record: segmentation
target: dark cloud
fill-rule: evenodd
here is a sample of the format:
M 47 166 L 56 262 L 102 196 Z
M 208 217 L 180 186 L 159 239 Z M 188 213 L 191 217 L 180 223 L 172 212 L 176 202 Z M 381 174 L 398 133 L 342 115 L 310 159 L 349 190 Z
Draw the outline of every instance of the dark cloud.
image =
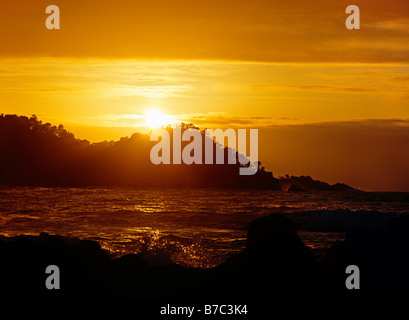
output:
M 296 175 L 309 174 L 319 179 L 333 183 L 343 182 L 365 190 L 388 191 L 409 191 L 409 154 L 407 147 L 409 143 L 409 119 L 366 119 L 364 120 L 293 125 L 278 125 L 260 128 L 259 133 L 259 157 L 268 168 L 272 168 L 277 175 L 292 174 Z

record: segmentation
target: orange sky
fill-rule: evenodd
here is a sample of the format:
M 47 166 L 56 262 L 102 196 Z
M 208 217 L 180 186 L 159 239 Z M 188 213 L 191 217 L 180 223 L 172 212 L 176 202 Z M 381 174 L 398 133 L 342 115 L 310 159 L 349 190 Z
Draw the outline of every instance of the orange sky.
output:
M 406 146 L 409 115 L 409 4 L 408 0 L 374 1 L 365 0 L 353 1 L 296 0 L 278 1 L 138 1 L 132 0 L 100 1 L 91 0 L 25 1 L 1 0 L 0 8 L 0 112 L 26 115 L 37 114 L 40 119 L 57 124 L 62 123 L 77 136 L 94 141 L 116 139 L 136 131 L 146 132 L 144 115 L 151 109 L 158 109 L 177 120 L 192 122 L 201 127 L 239 127 L 260 129 L 260 154 L 265 165 L 276 174 L 312 174 L 315 178 L 334 183 L 339 181 L 370 190 L 409 190 L 409 157 Z M 361 12 L 361 30 L 345 29 L 345 8 L 351 4 L 359 5 Z M 59 5 L 61 12 L 61 30 L 45 29 L 45 8 L 52 4 Z M 344 129 L 354 132 L 356 139 L 344 135 Z M 305 136 L 304 146 L 298 142 Z M 338 168 L 333 162 L 339 159 Z
M 321 0 L 252 1 L 238 0 L 177 0 L 173 1 L 163 0 L 144 1 L 130 0 L 103 1 L 91 0 L 57 0 L 51 2 L 47 0 L 2 0 L 0 6 L 0 36 L 2 40 L 1 55 L 41 55 L 87 57 L 132 58 L 203 59 L 281 62 L 345 62 L 408 62 L 407 45 L 408 37 L 409 3 L 405 0 L 376 1 L 370 0 L 337 0 L 333 1 Z M 362 15 L 362 28 L 358 32 L 345 29 L 345 8 L 351 4 L 359 5 Z M 51 32 L 45 28 L 45 8 L 51 4 L 58 5 L 61 10 L 61 31 Z

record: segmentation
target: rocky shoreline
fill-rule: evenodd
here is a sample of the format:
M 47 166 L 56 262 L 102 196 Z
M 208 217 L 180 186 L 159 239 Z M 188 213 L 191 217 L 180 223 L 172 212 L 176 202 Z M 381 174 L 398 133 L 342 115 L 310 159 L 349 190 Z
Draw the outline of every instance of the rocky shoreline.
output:
M 245 250 L 217 266 L 209 269 L 187 268 L 177 265 L 151 266 L 141 256 L 130 254 L 114 259 L 94 241 L 74 239 L 44 233 L 38 236 L 0 237 L 0 299 L 91 299 L 202 300 L 207 299 L 256 300 L 305 299 L 309 300 L 334 299 L 407 299 L 409 295 L 407 290 L 409 283 L 409 216 L 395 217 L 385 229 L 357 230 L 346 232 L 345 242 L 334 245 L 329 249 L 325 258 L 319 261 L 297 235 L 297 228 L 285 215 L 272 214 L 253 221 L 249 226 Z M 48 290 L 44 284 L 48 276 L 45 272 L 48 265 L 57 265 L 60 271 L 60 290 Z M 348 276 L 345 269 L 350 265 L 358 266 L 360 274 L 360 289 L 347 290 L 345 283 Z

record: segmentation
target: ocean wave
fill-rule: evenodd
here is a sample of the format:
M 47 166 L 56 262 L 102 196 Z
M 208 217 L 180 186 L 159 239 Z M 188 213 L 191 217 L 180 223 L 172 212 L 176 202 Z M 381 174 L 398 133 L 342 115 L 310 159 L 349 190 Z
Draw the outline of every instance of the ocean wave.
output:
M 297 225 L 299 229 L 311 231 L 346 231 L 359 230 L 380 229 L 386 227 L 394 217 L 406 214 L 402 213 L 383 212 L 375 210 L 359 210 L 339 209 L 329 210 L 323 209 L 325 210 L 300 211 L 290 216 Z
M 132 253 L 137 254 L 144 258 L 151 266 L 160 266 L 172 264 L 177 264 L 185 267 L 202 268 L 208 268 L 216 266 L 227 259 L 234 251 L 228 250 L 221 250 L 213 243 L 207 239 L 203 238 L 186 238 L 170 234 L 166 235 L 161 234 L 158 230 L 153 231 L 132 239 L 126 242 L 122 240 L 120 243 L 113 243 L 109 241 L 104 241 L 100 239 L 91 239 L 98 241 L 104 250 L 108 251 L 114 257 L 119 257 L 125 254 Z M 237 252 L 241 251 L 244 247 L 245 241 L 241 241 L 237 246 Z

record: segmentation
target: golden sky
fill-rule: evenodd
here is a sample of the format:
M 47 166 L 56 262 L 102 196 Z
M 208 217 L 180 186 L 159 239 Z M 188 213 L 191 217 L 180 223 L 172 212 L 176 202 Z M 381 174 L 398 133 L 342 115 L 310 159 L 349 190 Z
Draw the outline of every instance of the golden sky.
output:
M 193 123 L 201 127 L 225 128 L 229 127 L 258 128 L 267 136 L 260 138 L 260 153 L 265 155 L 262 161 L 276 174 L 312 174 L 317 178 L 334 183 L 340 181 L 362 188 L 380 190 L 409 190 L 408 177 L 401 174 L 409 171 L 405 140 L 409 117 L 409 6 L 408 0 L 372 1 L 321 0 L 253 1 L 208 0 L 146 1 L 124 0 L 108 1 L 50 0 L 1 0 L 0 8 L 0 112 L 27 115 L 36 114 L 40 119 L 57 124 L 62 123 L 78 137 L 94 141 L 117 139 L 137 131 L 146 132 L 145 114 L 155 108 L 175 119 Z M 347 30 L 345 26 L 345 8 L 351 4 L 359 5 L 361 13 L 361 30 Z M 61 30 L 47 30 L 45 26 L 45 9 L 50 4 L 58 5 L 61 12 Z M 306 155 L 297 141 L 298 131 L 308 136 L 313 155 Z M 320 162 L 328 153 L 337 154 L 345 170 Z M 372 147 L 352 164 L 351 154 L 360 150 L 358 142 Z M 269 143 L 272 134 L 281 139 L 275 143 L 281 147 L 278 155 Z M 395 158 L 385 156 L 385 151 L 396 143 Z M 356 140 L 342 136 L 345 128 L 356 133 Z M 373 135 L 366 136 L 365 131 L 378 132 L 383 130 L 388 139 Z M 384 173 L 384 183 L 373 179 L 380 167 Z M 376 164 L 370 171 L 364 155 L 370 156 Z M 331 144 L 329 138 L 335 130 L 339 144 Z M 401 173 L 387 172 L 385 168 L 393 168 Z M 298 157 L 297 161 L 286 161 L 289 157 Z M 379 149 L 376 160 L 371 152 Z M 330 152 L 323 145 L 332 146 Z M 319 130 L 321 139 L 315 136 Z
M 252 1 L 238 0 L 174 0 L 147 1 L 129 0 L 103 1 L 91 0 L 58 0 L 51 2 L 47 0 L 2 0 L 0 6 L 0 36 L 2 40 L 1 55 L 23 56 L 42 55 L 78 57 L 141 58 L 236 60 L 278 62 L 408 62 L 407 45 L 408 40 L 409 4 L 406 0 L 375 1 L 371 0 L 333 0 L 296 0 L 276 1 L 256 0 Z M 58 5 L 61 11 L 61 30 L 51 32 L 45 28 L 45 8 L 51 4 Z M 345 29 L 346 7 L 352 4 L 358 5 L 361 11 L 362 28 L 358 32 Z

